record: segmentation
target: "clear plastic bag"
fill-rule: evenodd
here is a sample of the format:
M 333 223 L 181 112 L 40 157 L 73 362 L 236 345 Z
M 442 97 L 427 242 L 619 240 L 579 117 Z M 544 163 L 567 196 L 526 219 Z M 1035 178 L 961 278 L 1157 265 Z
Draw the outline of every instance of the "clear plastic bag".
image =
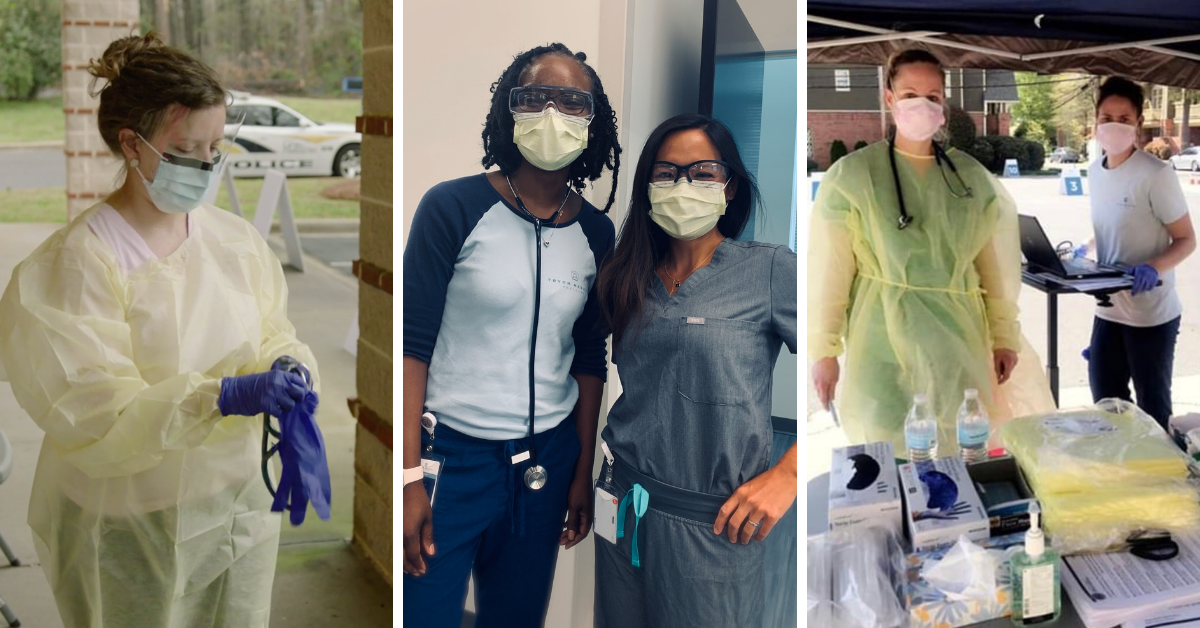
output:
M 1026 478 L 1041 503 L 1046 531 L 1055 550 L 1067 554 L 1120 548 L 1131 534 L 1144 530 L 1164 530 L 1180 532 L 1200 526 L 1200 500 L 1194 487 L 1188 481 L 1188 460 L 1156 422 L 1133 404 L 1119 400 L 1104 400 L 1093 407 L 1015 419 L 1002 426 L 1001 433 L 1005 446 L 1019 461 Z
M 904 554 L 895 533 L 884 528 L 870 527 L 849 533 L 835 532 L 808 539 L 808 625 L 844 628 L 905 628 L 908 624 L 908 615 L 903 603 Z

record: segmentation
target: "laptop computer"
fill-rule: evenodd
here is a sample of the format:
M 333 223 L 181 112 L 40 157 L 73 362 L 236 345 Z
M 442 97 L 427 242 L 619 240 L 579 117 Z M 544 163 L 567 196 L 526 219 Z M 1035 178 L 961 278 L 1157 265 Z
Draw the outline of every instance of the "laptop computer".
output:
M 1037 218 L 1025 215 L 1019 215 L 1022 252 L 1028 262 L 1031 269 L 1049 273 L 1065 279 L 1088 279 L 1125 276 L 1125 271 L 1114 267 L 1099 264 L 1087 258 L 1062 259 L 1041 226 Z

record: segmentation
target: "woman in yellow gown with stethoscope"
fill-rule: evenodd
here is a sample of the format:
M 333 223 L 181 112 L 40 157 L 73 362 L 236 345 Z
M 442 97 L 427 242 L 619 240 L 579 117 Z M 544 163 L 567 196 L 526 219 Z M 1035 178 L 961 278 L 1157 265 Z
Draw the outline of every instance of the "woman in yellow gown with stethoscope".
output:
M 945 122 L 944 70 L 935 56 L 919 49 L 895 54 L 888 64 L 886 99 L 897 127 L 895 137 L 855 152 L 836 163 L 823 178 L 812 211 L 809 256 L 809 348 L 814 384 L 822 405 L 829 407 L 842 374 L 837 357 L 845 353 L 845 378 L 838 404 L 842 424 L 851 442 L 891 441 L 900 457 L 905 450 L 904 420 L 915 394 L 927 394 L 938 423 L 941 452 L 954 451 L 955 414 L 966 390 L 976 388 L 994 423 L 1015 416 L 1054 409 L 1044 374 L 1019 329 L 1017 300 L 1022 269 L 1016 205 L 997 179 L 973 158 L 933 141 Z

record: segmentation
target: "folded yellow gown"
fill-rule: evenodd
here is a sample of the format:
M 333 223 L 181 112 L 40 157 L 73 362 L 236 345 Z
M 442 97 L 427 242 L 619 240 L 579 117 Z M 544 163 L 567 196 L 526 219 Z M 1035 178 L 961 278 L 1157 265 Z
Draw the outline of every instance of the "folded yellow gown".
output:
M 1181 532 L 1200 524 L 1200 498 L 1188 480 L 1188 460 L 1151 417 L 1125 401 L 1105 400 L 1092 408 L 1014 419 L 1000 428 L 1005 447 L 1018 459 L 1029 483 L 1041 502 L 1046 530 L 1058 550 L 1067 553 L 1098 551 L 1118 545 L 1133 532 L 1144 529 L 1162 529 Z

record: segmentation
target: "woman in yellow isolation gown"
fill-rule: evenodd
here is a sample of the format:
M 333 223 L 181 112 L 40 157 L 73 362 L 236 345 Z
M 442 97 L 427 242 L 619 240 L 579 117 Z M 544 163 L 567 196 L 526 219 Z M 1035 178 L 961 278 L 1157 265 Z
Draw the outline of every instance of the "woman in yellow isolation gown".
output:
M 966 389 L 977 389 L 993 423 L 1029 413 L 1053 411 L 1054 403 L 1036 356 L 1020 333 L 1017 302 L 1021 279 L 1021 257 L 1016 206 L 999 181 L 970 156 L 933 142 L 945 121 L 944 72 L 938 59 L 926 51 L 911 50 L 895 54 L 888 64 L 886 99 L 898 128 L 895 138 L 861 149 L 837 162 L 823 178 L 812 211 L 809 256 L 809 348 L 814 384 L 823 406 L 831 403 L 841 375 L 838 359 L 844 352 L 845 376 L 837 406 L 850 442 L 892 441 L 897 455 L 905 458 L 904 419 L 915 394 L 927 393 L 938 422 L 939 456 L 954 451 L 956 412 Z

